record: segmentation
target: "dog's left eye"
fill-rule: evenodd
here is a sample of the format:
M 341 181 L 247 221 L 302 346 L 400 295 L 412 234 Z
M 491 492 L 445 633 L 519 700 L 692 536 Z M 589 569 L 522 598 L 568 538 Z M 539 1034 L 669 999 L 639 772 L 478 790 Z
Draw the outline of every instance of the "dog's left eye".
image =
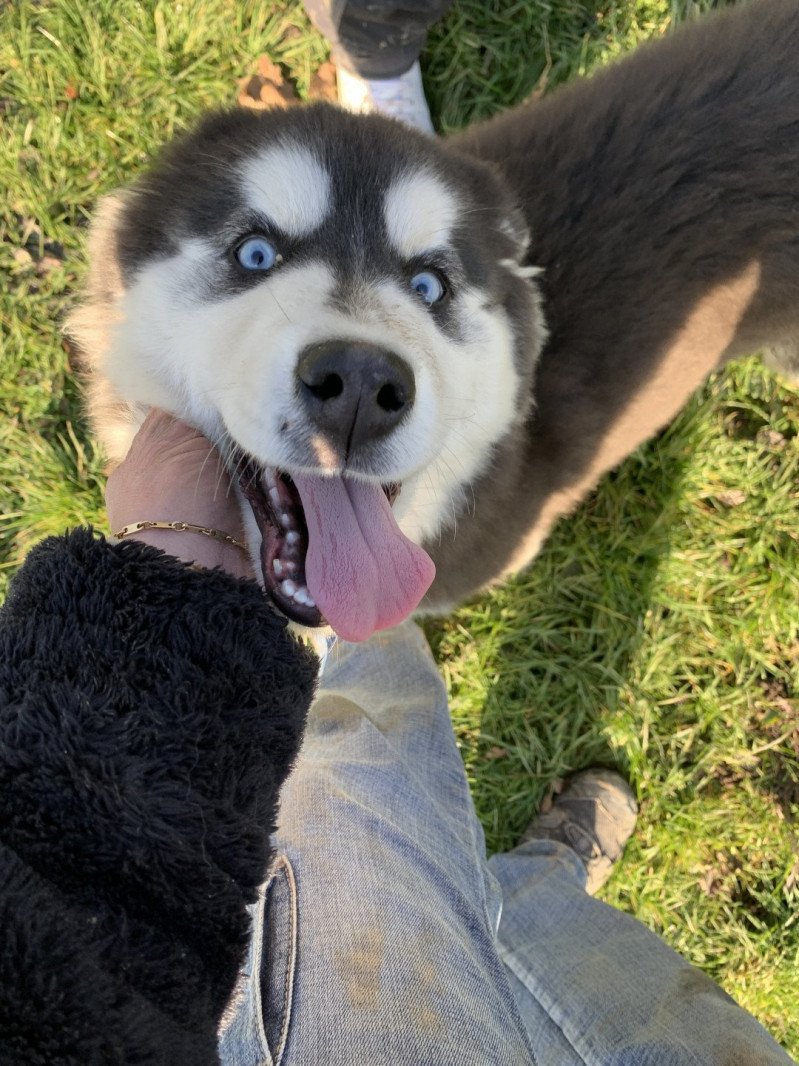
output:
M 428 305 L 432 305 L 440 301 L 446 293 L 444 282 L 437 272 L 429 270 L 417 273 L 411 278 L 410 285 L 413 290 L 419 294 Z
M 241 267 L 249 271 L 269 271 L 278 261 L 279 257 L 276 249 L 272 243 L 263 236 L 254 236 L 246 239 L 238 246 L 235 252 L 235 258 Z

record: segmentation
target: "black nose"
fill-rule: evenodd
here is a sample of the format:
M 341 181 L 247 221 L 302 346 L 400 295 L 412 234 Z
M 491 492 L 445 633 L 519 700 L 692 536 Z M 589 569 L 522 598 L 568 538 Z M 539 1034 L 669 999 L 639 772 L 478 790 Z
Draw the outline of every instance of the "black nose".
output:
M 351 341 L 334 340 L 310 346 L 302 352 L 296 369 L 300 397 L 314 425 L 323 432 L 326 438 L 345 458 L 358 447 L 387 435 L 411 409 L 415 395 L 415 383 L 411 368 L 396 354 L 366 343 Z

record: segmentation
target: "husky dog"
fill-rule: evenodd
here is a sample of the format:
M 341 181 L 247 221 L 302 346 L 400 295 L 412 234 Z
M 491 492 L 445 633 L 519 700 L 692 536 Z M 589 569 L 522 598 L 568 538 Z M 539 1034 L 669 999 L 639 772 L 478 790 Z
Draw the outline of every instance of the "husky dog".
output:
M 400 620 L 417 607 L 440 611 L 532 560 L 553 522 L 577 503 L 606 471 L 669 421 L 709 372 L 727 359 L 768 346 L 789 370 L 799 368 L 799 10 L 796 0 L 761 0 L 712 16 L 642 49 L 605 71 L 446 140 L 435 141 L 382 117 L 348 115 L 326 105 L 256 114 L 242 110 L 211 115 L 169 149 L 132 190 L 103 202 L 92 230 L 88 297 L 68 326 L 88 362 L 90 416 L 112 459 L 123 456 L 148 407 L 155 404 L 195 424 L 221 446 L 239 478 L 265 587 L 281 610 L 301 625 L 328 623 L 345 638 L 359 639 Z

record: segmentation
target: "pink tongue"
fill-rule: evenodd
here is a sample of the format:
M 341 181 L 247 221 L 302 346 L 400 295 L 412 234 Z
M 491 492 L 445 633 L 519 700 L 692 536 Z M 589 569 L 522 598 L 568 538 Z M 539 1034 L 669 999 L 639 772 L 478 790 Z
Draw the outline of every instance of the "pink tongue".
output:
M 398 624 L 414 610 L 431 584 L 435 574 L 434 564 L 427 554 L 400 532 L 382 487 L 356 481 L 309 475 L 292 475 L 304 508 L 309 540 L 305 569 L 307 587 L 325 619 L 339 636 L 350 641 L 363 641 L 375 632 Z

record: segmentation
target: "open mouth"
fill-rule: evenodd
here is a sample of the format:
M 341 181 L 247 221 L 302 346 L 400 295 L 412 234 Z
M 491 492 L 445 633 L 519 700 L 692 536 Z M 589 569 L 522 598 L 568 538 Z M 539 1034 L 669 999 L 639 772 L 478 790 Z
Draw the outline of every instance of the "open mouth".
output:
M 261 564 L 265 588 L 276 606 L 291 620 L 309 628 L 328 624 L 346 640 L 364 640 L 374 632 L 400 622 L 414 610 L 432 582 L 436 570 L 426 553 L 402 534 L 390 510 L 400 491 L 398 483 L 382 486 L 322 475 L 289 475 L 270 468 L 262 468 L 250 461 L 240 475 L 241 490 L 251 507 L 261 535 Z
M 305 568 L 308 546 L 308 534 L 303 507 L 295 486 L 289 477 L 270 468 L 260 471 L 250 462 L 240 477 L 241 488 L 253 511 L 261 536 L 261 564 L 265 587 L 278 608 L 293 621 L 309 627 L 317 627 L 324 624 L 324 620 L 306 585 Z

